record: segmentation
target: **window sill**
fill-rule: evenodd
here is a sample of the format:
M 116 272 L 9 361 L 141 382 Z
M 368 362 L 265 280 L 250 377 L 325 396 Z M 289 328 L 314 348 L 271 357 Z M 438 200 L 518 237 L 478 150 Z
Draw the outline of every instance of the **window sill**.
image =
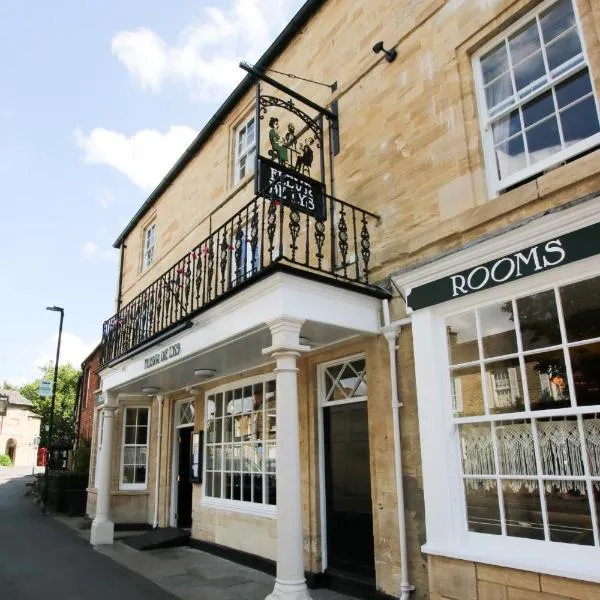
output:
M 202 507 L 229 511 L 260 517 L 275 519 L 277 516 L 277 507 L 272 505 L 263 505 L 240 501 L 234 501 L 219 499 L 208 498 L 204 497 L 201 504 Z
M 465 540 L 458 543 L 427 543 L 420 548 L 423 553 L 457 559 L 555 576 L 600 583 L 600 572 L 597 565 L 600 558 L 600 548 L 553 542 L 550 543 L 522 538 L 504 538 L 494 535 L 469 533 L 465 536 Z
M 147 488 L 118 488 L 120 489 L 111 492 L 112 495 L 149 495 L 149 492 Z

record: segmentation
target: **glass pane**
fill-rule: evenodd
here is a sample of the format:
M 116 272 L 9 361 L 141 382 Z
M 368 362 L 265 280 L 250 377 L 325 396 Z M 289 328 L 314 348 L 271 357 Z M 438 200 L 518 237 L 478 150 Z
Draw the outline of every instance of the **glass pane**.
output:
M 145 427 L 138 427 L 137 430 L 136 443 L 145 445 L 147 442 L 147 437 L 148 431 L 147 427 L 143 426 Z
M 464 368 L 452 369 L 449 376 L 454 379 L 454 392 L 457 397 L 459 393 L 461 397 L 454 400 L 455 417 L 470 416 L 476 416 L 485 414 L 482 388 L 481 383 L 481 374 L 479 364 L 473 366 Z
M 600 128 L 595 102 L 593 97 L 589 97 L 561 113 L 561 123 L 566 146 L 574 144 L 591 136 L 599 132 Z
M 513 95 L 512 81 L 510 74 L 506 73 L 499 78 L 488 85 L 485 89 L 486 101 L 489 111 L 492 112 L 492 109 L 502 104 Z
M 236 473 L 232 475 L 232 500 L 242 500 L 242 488 L 241 490 L 242 482 L 242 476 Z
M 494 141 L 496 143 L 500 142 L 520 132 L 521 128 L 520 118 L 518 110 L 516 110 L 511 112 L 508 116 L 498 120 L 492 126 Z
M 224 498 L 227 499 L 232 499 L 233 490 L 232 489 L 232 475 L 228 473 L 227 472 L 224 476 L 225 487 L 224 488 Z
M 246 502 L 252 502 L 252 474 L 244 473 L 242 476 L 242 500 Z
M 576 56 L 582 52 L 581 44 L 577 30 L 574 29 L 558 39 L 548 46 L 546 51 L 549 69 L 553 71 L 562 64 Z
M 267 481 L 267 504 L 272 505 L 276 505 L 276 475 L 267 475 L 266 479 Z
M 490 424 L 469 424 L 465 425 L 459 425 L 460 447 L 463 469 L 463 474 L 474 475 L 491 475 L 495 474 L 495 465 Z
M 536 480 L 502 480 L 507 535 L 535 539 L 544 539 L 544 532 L 538 484 Z
M 215 399 L 215 417 L 220 417 L 224 415 L 224 407 L 223 400 L 224 402 L 223 393 L 218 393 Z
M 531 407 L 532 410 L 540 410 L 570 407 L 570 399 L 563 350 L 557 350 L 525 357 L 525 367 Z
M 509 46 L 513 65 L 516 65 L 540 49 L 540 43 L 537 25 L 535 20 L 513 35 L 509 40 Z
M 207 418 L 211 418 L 215 416 L 215 401 L 214 396 L 209 396 L 207 399 Z
M 135 468 L 132 466 L 125 466 L 123 469 L 123 478 L 122 482 L 125 484 L 131 484 L 135 482 L 134 479 L 134 474 Z
M 543 474 L 554 476 L 584 476 L 584 470 L 581 443 L 576 417 L 558 418 L 554 420 L 537 421 L 537 426 Z
M 253 478 L 253 503 L 263 503 L 263 475 L 254 475 Z
M 136 427 L 134 426 L 128 426 L 125 430 L 125 444 L 132 444 L 136 443 Z
M 495 148 L 499 178 L 502 179 L 510 175 L 519 171 L 527 166 L 527 159 L 525 153 L 523 135 L 518 135 L 507 142 L 499 145 Z
M 508 71 L 508 58 L 506 46 L 504 42 L 480 59 L 484 83 L 486 84 L 495 79 L 500 75 Z
M 214 452 L 214 465 L 213 467 L 215 471 L 221 471 L 223 467 L 222 458 L 223 460 L 223 451 L 222 447 L 215 447 Z
M 126 465 L 131 465 L 135 464 L 135 461 L 136 451 L 135 447 L 124 447 L 123 452 L 123 464 Z
M 135 475 L 134 473 L 135 481 L 133 482 L 140 484 L 144 484 L 146 481 L 146 467 L 144 466 L 137 466 L 135 469 Z
M 125 410 L 126 416 L 126 425 L 135 425 L 136 423 L 136 417 L 137 411 L 138 410 L 129 408 Z
M 205 485 L 204 492 L 206 496 L 212 497 L 213 493 L 213 473 L 207 471 L 205 475 L 205 479 L 204 481 Z
M 517 307 L 523 347 L 525 351 L 561 344 L 561 336 L 554 291 L 550 290 L 522 298 L 517 300 Z M 531 260 L 528 256 L 524 258 Z
M 576 100 L 592 92 L 591 79 L 590 81 L 589 71 L 585 69 L 556 86 L 556 93 L 558 108 L 562 108 L 570 104 Z
M 147 464 L 147 449 L 145 448 L 137 448 L 136 451 L 135 464 L 138 466 L 146 466 Z
M 255 136 L 254 119 L 253 119 L 248 122 L 247 129 L 247 145 L 249 146 L 253 144 L 254 142 Z
M 570 0 L 562 0 L 540 15 L 540 20 L 543 38 L 545 43 L 547 44 L 558 35 L 571 27 L 575 24 L 575 18 Z
M 530 126 L 553 113 L 555 109 L 551 91 L 548 91 L 532 100 L 523 106 L 523 119 L 526 127 Z
M 517 352 L 517 343 L 512 304 L 511 301 L 495 304 L 478 310 L 479 313 L 484 357 L 488 358 L 491 357 L 512 354 Z
M 556 117 L 552 117 L 542 123 L 531 128 L 526 133 L 529 152 L 531 161 L 536 162 L 543 160 L 561 150 L 561 144 Z
M 215 468 L 214 463 L 214 459 L 215 451 L 214 447 L 210 446 L 207 445 L 206 452 L 206 469 L 211 471 Z
M 214 474 L 213 487 L 213 497 L 217 498 L 221 498 L 221 490 L 222 476 L 220 472 L 215 472 Z
M 496 425 L 496 436 L 497 440 L 501 474 L 506 475 L 524 476 L 525 475 L 537 475 L 537 467 L 536 463 L 531 422 L 528 420 L 515 420 L 501 423 Z
M 583 427 L 588 459 L 590 474 L 595 477 L 600 477 L 600 422 L 599 413 L 592 415 L 583 415 Z M 600 483 L 596 481 L 595 485 L 600 488 Z
M 137 418 L 138 425 L 142 425 L 144 426 L 148 424 L 148 409 L 144 408 L 140 408 L 139 410 L 138 408 L 138 420 Z
M 500 535 L 501 531 L 499 506 L 496 480 L 464 479 L 468 526 L 469 531 Z
M 576 400 L 578 406 L 600 405 L 600 343 L 594 343 L 576 347 L 569 350 L 571 361 Z
M 577 341 L 600 337 L 600 276 L 562 287 L 560 291 L 568 341 Z
M 448 341 L 450 364 L 458 364 L 475 361 L 479 359 L 479 353 L 478 349 L 475 317 L 475 313 L 471 311 L 450 317 L 446 319 L 446 329 Z
M 266 463 L 265 468 L 266 466 L 266 472 L 275 474 L 276 470 L 276 444 L 271 443 L 266 445 L 267 452 Z
M 582 545 L 590 545 L 594 544 L 589 502 L 585 482 L 581 481 L 554 481 L 545 483 L 545 489 L 550 539 L 555 542 L 572 543 Z
M 516 87 L 522 97 L 537 89 L 544 84 L 547 80 L 543 58 L 540 52 L 518 65 L 514 70 L 514 74 Z
M 519 359 L 515 358 L 487 364 L 485 366 L 488 382 L 489 411 L 493 414 L 512 412 L 524 410 L 524 396 L 519 363 Z

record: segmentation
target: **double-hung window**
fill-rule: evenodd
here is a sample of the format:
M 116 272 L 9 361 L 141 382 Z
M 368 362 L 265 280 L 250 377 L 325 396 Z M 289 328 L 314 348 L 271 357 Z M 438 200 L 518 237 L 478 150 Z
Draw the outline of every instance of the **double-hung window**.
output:
M 146 489 L 147 483 L 148 449 L 149 431 L 149 417 L 150 409 L 146 407 L 125 407 L 124 412 L 121 463 L 120 489 Z
M 156 242 L 156 223 L 152 223 L 144 229 L 143 242 L 143 251 L 142 270 L 147 269 L 152 263 L 154 259 L 154 254 Z
M 490 193 L 494 195 L 557 164 L 600 144 L 600 130 L 598 102 L 595 94 L 578 18 L 572 0 L 560 0 L 556 2 L 546 2 L 485 48 L 473 60 L 488 182 Z
M 276 404 L 275 381 L 270 377 L 242 385 L 232 386 L 207 394 L 205 419 L 206 427 L 204 494 L 205 503 L 219 505 L 251 512 L 274 514 L 276 502 Z
M 254 167 L 256 151 L 256 142 L 255 119 L 253 115 L 252 117 L 235 129 L 235 149 L 234 172 L 234 183 L 238 182 L 248 175 L 254 172 Z

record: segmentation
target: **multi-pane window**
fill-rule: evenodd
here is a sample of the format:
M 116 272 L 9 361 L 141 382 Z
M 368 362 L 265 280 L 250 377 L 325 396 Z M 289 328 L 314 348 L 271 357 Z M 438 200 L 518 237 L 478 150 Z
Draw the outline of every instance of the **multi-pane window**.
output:
M 276 396 L 274 379 L 262 382 L 235 387 L 225 391 L 209 394 L 206 401 L 206 449 L 204 495 L 208 498 L 262 505 L 276 505 Z
M 460 381 L 462 407 L 455 407 L 453 418 L 460 446 L 468 525 L 470 531 L 584 545 L 599 546 L 600 494 L 600 276 L 523 297 L 512 298 L 446 319 L 451 381 Z
M 234 179 L 236 183 L 240 181 L 248 175 L 254 172 L 254 168 L 256 149 L 256 143 L 255 118 L 251 117 L 248 121 L 238 127 L 235 131 L 235 170 Z
M 324 402 L 332 402 L 357 398 L 366 398 L 367 394 L 367 384 L 366 361 L 363 357 L 329 366 L 324 369 L 325 387 L 325 395 Z
M 487 173 L 492 193 L 496 193 L 600 143 L 600 127 L 597 102 L 593 89 L 588 62 L 584 51 L 581 31 L 571 0 L 560 0 L 551 4 L 545 3 L 515 29 L 510 30 L 493 47 L 477 57 L 474 62 L 478 87 L 478 101 L 485 149 Z
M 145 489 L 147 485 L 147 475 L 149 428 L 149 407 L 126 407 L 124 411 L 122 456 L 121 469 L 121 489 Z
M 143 238 L 143 270 L 150 266 L 153 261 L 156 242 L 156 223 L 152 223 L 152 224 L 145 228 Z

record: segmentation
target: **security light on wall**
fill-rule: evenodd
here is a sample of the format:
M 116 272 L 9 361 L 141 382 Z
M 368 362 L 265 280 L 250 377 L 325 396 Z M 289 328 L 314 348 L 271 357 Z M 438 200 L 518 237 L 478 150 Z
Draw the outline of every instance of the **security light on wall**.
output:
M 386 50 L 383 45 L 383 41 L 379 41 L 372 48 L 373 52 L 377 54 L 381 52 L 385 52 L 387 62 L 392 62 L 397 56 L 397 51 L 394 49 Z

